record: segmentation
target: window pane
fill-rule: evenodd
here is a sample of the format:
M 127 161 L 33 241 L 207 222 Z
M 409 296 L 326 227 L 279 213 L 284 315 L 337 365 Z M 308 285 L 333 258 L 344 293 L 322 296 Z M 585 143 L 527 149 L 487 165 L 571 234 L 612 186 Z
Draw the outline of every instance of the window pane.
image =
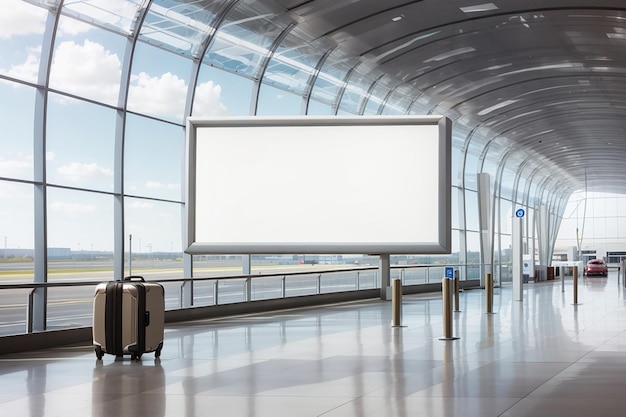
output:
M 302 108 L 302 97 L 289 93 L 284 90 L 279 89 L 266 85 L 262 85 L 259 96 L 257 112 L 257 115 L 275 115 L 279 116 L 284 115 L 300 115 Z
M 337 54 L 331 54 L 324 64 L 315 81 L 311 97 L 318 101 L 324 102 L 330 104 L 334 103 L 337 99 L 338 94 L 342 91 L 345 77 L 351 68 L 351 64 L 356 65 L 356 62 L 345 62 L 345 58 Z
M 375 81 L 376 75 L 368 68 L 362 65 L 361 65 L 352 73 L 342 97 L 341 100 L 340 108 L 345 111 L 357 114 L 361 107 L 362 102 L 366 97 L 369 89 Z
M 132 234 L 132 274 L 144 276 L 148 279 L 173 278 L 182 276 L 182 262 L 181 211 L 183 206 L 179 204 L 162 202 L 133 198 L 125 198 L 125 224 L 126 242 Z M 125 262 L 128 266 L 128 258 Z
M 50 94 L 47 123 L 47 177 L 49 183 L 77 187 L 109 191 L 113 191 L 114 157 L 115 129 L 116 112 L 112 109 L 73 99 L 69 99 L 58 95 Z
M 216 34 L 205 56 L 205 61 L 228 70 L 252 77 L 258 75 L 260 67 L 263 61 L 269 54 L 269 49 L 277 38 L 281 35 L 286 27 L 291 23 L 291 19 L 283 13 L 283 9 L 272 3 L 260 2 L 253 0 L 245 0 L 237 3 L 237 7 L 233 8 L 227 15 Z
M 465 173 L 465 188 L 473 190 L 477 190 L 477 184 L 478 162 L 478 157 L 469 153 L 466 154 Z
M 237 75 L 206 65 L 202 65 L 196 87 L 192 115 L 197 116 L 245 116 L 250 115 L 253 81 L 247 78 Z
M 322 116 L 333 115 L 334 111 L 330 105 L 313 100 L 309 100 L 307 115 L 318 115 Z
M 33 6 L 23 1 L 17 0 L 4 0 L 2 6 L 2 13 L 0 19 L 0 50 L 4 52 L 0 54 L 0 74 L 31 82 L 37 82 L 42 42 L 47 13 L 45 9 Z
M 394 90 L 394 91 L 388 99 L 382 112 L 383 115 L 399 115 L 406 114 L 409 109 L 411 105 L 411 100 L 415 93 L 412 91 L 412 87 L 406 86 L 402 86 Z
M 385 82 L 387 77 L 383 77 L 382 81 L 378 81 L 375 87 L 369 96 L 363 113 L 365 115 L 377 115 L 381 112 L 381 108 L 383 104 L 383 100 L 385 99 L 392 87 L 392 85 L 389 85 Z
M 48 192 L 47 217 L 48 221 L 48 251 L 51 255 L 48 260 L 49 279 L 65 280 L 69 277 L 66 266 L 62 267 L 57 266 L 60 261 L 71 262 L 73 268 L 78 270 L 91 269 L 96 259 L 96 253 L 103 257 L 106 253 L 106 261 L 98 267 L 99 271 L 113 271 L 112 255 L 114 241 L 113 212 L 113 196 L 103 194 L 62 189 L 49 187 Z M 109 280 L 112 273 L 106 274 Z
M 460 224 L 459 219 L 459 189 L 456 187 L 452 187 L 451 190 L 451 227 L 454 229 L 458 229 Z
M 139 116 L 129 114 L 127 119 L 126 130 L 124 170 L 125 179 L 125 193 L 130 195 L 151 197 L 179 201 L 181 200 L 182 168 L 185 138 L 184 131 L 182 127 Z
M 512 233 L 511 228 L 512 230 L 513 214 L 513 207 L 512 203 L 508 200 L 500 199 L 500 233 Z
M 33 176 L 33 129 L 35 90 L 31 88 L 8 82 L 0 84 L 0 106 L 0 124 L 4 130 L 0 136 L 0 177 L 14 178 L 32 180 Z
M 107 31 L 90 26 L 71 18 L 62 16 L 59 21 L 58 34 L 55 46 L 50 76 L 50 87 L 57 90 L 111 105 L 116 105 L 118 101 L 121 75 L 121 63 L 123 59 L 126 42 L 124 38 Z
M 272 56 L 263 77 L 263 82 L 292 92 L 299 95 L 304 95 L 309 87 L 309 83 L 317 65 L 326 49 L 321 44 L 321 40 L 314 42 L 319 45 L 313 45 L 295 35 L 294 32 L 291 32 Z
M 120 31 L 126 34 L 130 34 L 132 30 L 136 25 L 136 21 L 140 14 L 140 9 L 144 0 L 83 0 L 79 1 L 65 1 L 63 11 L 66 14 L 70 14 L 106 27 L 115 31 Z
M 192 61 L 176 54 L 140 42 L 137 45 L 133 59 L 131 79 L 128 97 L 128 109 L 138 113 L 157 117 L 182 124 L 184 120 L 184 114 Z
M 466 220 L 466 230 L 472 230 L 479 231 L 479 223 L 478 200 L 478 193 L 473 191 L 465 190 L 465 206 Z
M 515 178 L 514 172 L 507 168 L 504 168 L 502 174 L 500 194 L 502 198 L 513 199 L 513 186 Z
M 452 146 L 451 157 L 451 181 L 452 185 L 456 186 L 460 186 L 463 174 L 461 170 L 461 164 L 462 158 L 461 149 Z
M 480 234 L 476 232 L 467 232 L 466 236 L 467 248 L 467 264 L 476 264 L 480 263 Z
M 215 12 L 222 5 L 220 1 L 213 0 L 193 1 L 171 0 L 153 0 L 141 29 L 140 39 L 187 56 L 199 57 L 201 47 L 207 36 L 213 35 L 214 29 L 213 25 L 215 18 Z
M 1 271 L 3 279 L 14 281 L 32 282 L 34 278 L 34 267 L 33 263 L 34 251 L 34 198 L 32 185 L 4 181 L 0 181 L 0 246 Z

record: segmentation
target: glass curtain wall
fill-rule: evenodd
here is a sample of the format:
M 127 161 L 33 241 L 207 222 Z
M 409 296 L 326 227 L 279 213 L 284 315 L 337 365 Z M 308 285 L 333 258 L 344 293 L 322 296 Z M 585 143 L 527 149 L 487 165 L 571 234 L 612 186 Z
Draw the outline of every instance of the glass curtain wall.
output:
M 2 277 L 11 282 L 50 282 L 89 277 L 97 282 L 137 273 L 152 279 L 182 277 L 191 263 L 183 253 L 182 218 L 184 199 L 185 120 L 187 116 L 430 114 L 437 106 L 410 84 L 404 84 L 354 58 L 347 58 L 322 39 L 308 39 L 276 4 L 273 8 L 255 1 L 86 0 L 79 2 L 5 0 L 0 28 L 0 119 L 4 127 L 0 140 L 0 233 Z M 489 130 L 467 124 L 459 115 L 453 113 L 452 183 L 452 255 L 423 257 L 418 254 L 394 258 L 397 262 L 469 264 L 461 273 L 462 280 L 480 278 L 480 232 L 478 224 L 477 173 L 490 172 L 494 191 L 496 260 L 502 266 L 510 264 L 510 218 L 515 206 L 525 207 L 528 213 L 527 240 L 536 248 L 534 212 L 544 189 L 537 186 L 533 169 L 506 158 L 507 145 L 489 143 Z M 217 272 L 229 276 L 242 270 L 242 257 L 212 257 L 194 259 L 197 274 L 210 274 L 215 261 L 228 261 L 228 268 Z M 563 205 L 558 198 L 549 208 L 557 214 Z M 588 227 L 607 228 L 615 223 L 599 221 Z M 305 259 L 297 255 L 283 258 L 295 263 Z M 251 264 L 266 268 L 269 263 L 256 259 Z

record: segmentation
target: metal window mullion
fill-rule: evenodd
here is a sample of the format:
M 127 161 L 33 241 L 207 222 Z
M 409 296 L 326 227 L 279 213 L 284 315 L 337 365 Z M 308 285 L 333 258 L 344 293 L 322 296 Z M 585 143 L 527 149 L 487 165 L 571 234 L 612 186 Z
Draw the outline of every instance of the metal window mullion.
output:
M 132 61 L 136 44 L 138 30 L 134 38 L 128 38 L 122 65 L 120 84 L 120 89 L 118 97 L 118 107 L 116 115 L 116 120 L 114 144 L 114 260 L 114 280 L 122 280 L 125 274 L 125 221 L 124 198 L 124 152 L 126 113 L 128 93 L 130 86 L 130 76 Z
M 61 2 L 56 14 L 50 13 L 47 19 L 43 38 L 35 102 L 33 134 L 34 168 L 34 232 L 35 236 L 34 247 L 34 282 L 39 283 L 47 282 L 48 269 L 47 264 L 47 198 L 46 159 L 46 138 L 48 91 L 54 46 L 62 2 Z M 32 303 L 28 308 L 33 310 L 26 327 L 34 331 L 42 331 L 47 329 L 47 288 L 39 288 L 33 291 Z
M 337 93 L 337 95 L 331 109 L 332 109 L 331 113 L 337 116 L 340 106 L 341 102 L 346 91 L 349 80 L 358 67 L 362 63 L 358 62 L 353 66 L 348 71 L 345 76 L 342 84 Z
M 303 107 L 300 114 L 307 115 L 308 111 L 314 86 L 318 78 L 322 68 L 328 58 L 335 49 L 336 48 L 332 48 L 327 50 L 318 62 L 313 73 L 311 75 L 307 83 L 308 88 L 303 97 Z
M 390 89 L 382 100 L 376 113 L 376 114 L 381 115 L 386 107 L 388 103 L 389 100 L 402 84 L 397 84 L 396 86 Z M 405 109 L 405 113 L 406 115 L 406 111 Z
M 385 76 L 386 74 L 383 73 L 376 78 L 370 85 L 365 95 L 362 97 L 360 105 L 356 113 L 359 115 L 363 115 L 369 101 L 374 91 L 378 85 Z
M 216 17 L 210 26 L 214 29 L 207 33 L 205 39 L 199 44 L 197 53 L 194 57 L 194 62 L 189 80 L 189 87 L 186 101 L 185 112 L 185 116 L 190 116 L 193 110 L 193 103 L 195 96 L 195 89 L 198 82 L 200 70 L 202 66 L 202 61 L 212 42 L 220 26 L 222 25 L 229 14 L 242 0 L 234 0 L 229 3 L 225 3 L 219 12 L 216 12 Z
M 277 49 L 286 37 L 297 25 L 293 23 L 284 28 L 278 36 L 274 40 L 268 50 L 268 52 L 259 66 L 258 72 L 255 78 L 255 84 L 253 90 L 253 95 L 251 103 L 251 114 L 256 116 L 258 108 L 258 102 L 260 94 L 260 90 L 263 83 L 262 82 L 270 62 L 272 59 Z

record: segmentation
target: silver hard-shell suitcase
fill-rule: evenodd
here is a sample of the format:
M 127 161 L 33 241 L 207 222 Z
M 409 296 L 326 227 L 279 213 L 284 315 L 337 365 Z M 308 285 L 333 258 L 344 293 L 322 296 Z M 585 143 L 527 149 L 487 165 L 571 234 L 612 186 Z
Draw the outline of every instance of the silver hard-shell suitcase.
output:
M 93 342 L 98 359 L 102 358 L 104 353 L 120 356 L 129 353 L 133 359 L 139 359 L 145 352 L 155 352 L 155 357 L 159 357 L 163 346 L 164 324 L 164 291 L 163 286 L 157 283 L 147 283 L 141 276 L 126 277 L 123 281 L 114 281 L 97 285 L 94 296 L 93 313 Z

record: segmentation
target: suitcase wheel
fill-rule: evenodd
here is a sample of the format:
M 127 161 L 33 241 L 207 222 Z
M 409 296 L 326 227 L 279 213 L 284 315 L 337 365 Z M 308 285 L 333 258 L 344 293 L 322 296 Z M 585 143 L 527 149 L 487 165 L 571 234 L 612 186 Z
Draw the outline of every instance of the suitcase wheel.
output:
M 163 348 L 163 343 L 160 343 L 156 350 L 155 351 L 155 358 L 159 358 L 161 354 L 162 346 Z
M 131 353 L 131 359 L 134 360 L 140 360 L 142 355 L 141 353 Z
M 104 353 L 102 348 L 100 347 L 102 346 L 96 346 L 95 348 L 95 352 L 98 360 L 101 360 L 103 357 Z

